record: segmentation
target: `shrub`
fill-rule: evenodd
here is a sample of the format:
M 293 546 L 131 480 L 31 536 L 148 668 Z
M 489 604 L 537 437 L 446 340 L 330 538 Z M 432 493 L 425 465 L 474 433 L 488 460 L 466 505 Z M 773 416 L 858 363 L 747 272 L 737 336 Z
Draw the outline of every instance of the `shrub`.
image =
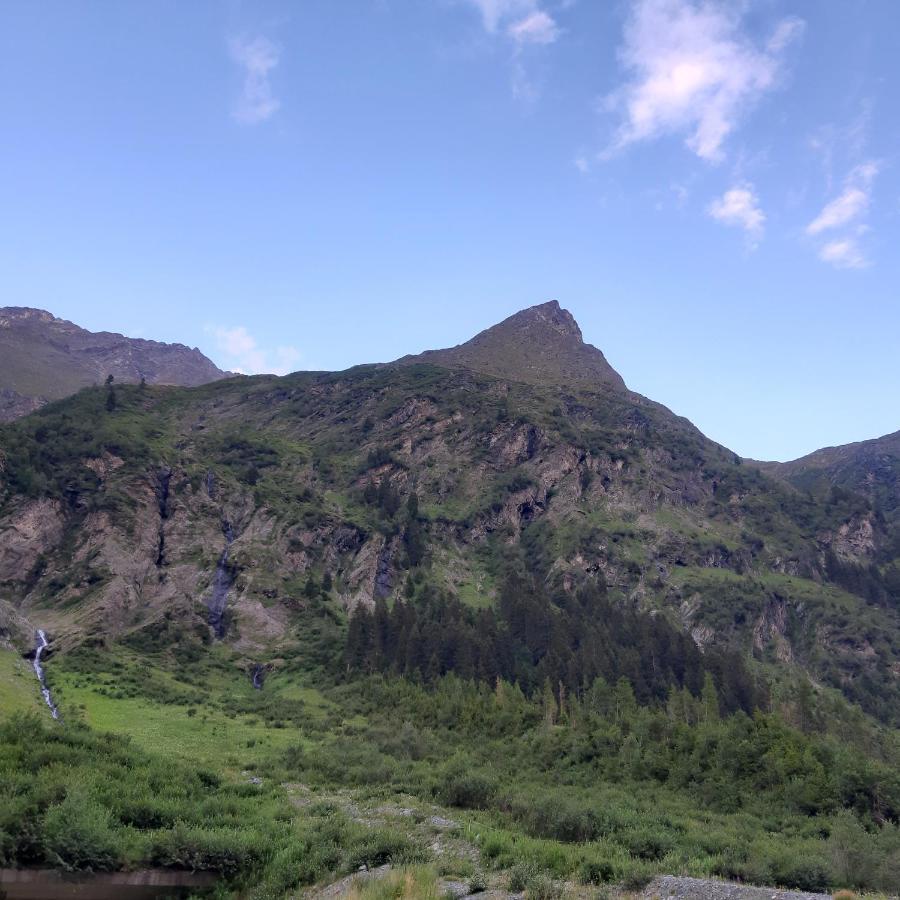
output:
M 531 878 L 528 883 L 525 894 L 527 900 L 560 900 L 563 895 L 563 886 L 544 873 L 539 873 Z
M 111 827 L 109 812 L 90 797 L 85 789 L 77 788 L 68 793 L 63 802 L 50 808 L 44 819 L 43 830 L 44 847 L 48 860 L 68 870 L 111 870 L 117 868 L 119 861 L 119 850 L 117 841 Z
M 263 860 L 265 846 L 256 832 L 247 829 L 235 830 L 224 828 L 208 829 L 179 823 L 171 831 L 162 833 L 155 839 L 151 853 L 152 862 L 157 865 L 197 871 L 214 871 L 226 876 L 231 876 L 256 866 Z
M 511 892 L 520 892 L 525 890 L 528 885 L 537 873 L 532 865 L 524 863 L 517 863 L 510 869 L 508 885 Z
M 452 775 L 439 787 L 438 791 L 441 801 L 453 806 L 466 809 L 483 809 L 488 807 L 495 796 L 497 787 L 494 779 L 478 771 L 469 772 Z

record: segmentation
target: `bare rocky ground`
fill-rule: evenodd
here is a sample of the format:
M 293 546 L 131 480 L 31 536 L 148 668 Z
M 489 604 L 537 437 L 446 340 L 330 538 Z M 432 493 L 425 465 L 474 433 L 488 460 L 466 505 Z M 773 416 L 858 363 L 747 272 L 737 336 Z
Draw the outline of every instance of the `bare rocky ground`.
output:
M 771 888 L 751 886 L 715 880 L 675 876 L 660 876 L 653 880 L 641 895 L 646 898 L 659 898 L 659 900 L 830 900 L 832 895 L 781 890 Z

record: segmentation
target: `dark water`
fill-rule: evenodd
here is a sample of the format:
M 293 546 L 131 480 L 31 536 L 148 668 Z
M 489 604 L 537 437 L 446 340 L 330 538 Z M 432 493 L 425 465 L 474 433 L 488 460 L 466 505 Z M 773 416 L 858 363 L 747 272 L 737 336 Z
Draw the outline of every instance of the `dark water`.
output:
M 0 869 L 0 896 L 13 900 L 58 900 L 62 898 L 88 898 L 94 900 L 153 900 L 160 898 L 187 896 L 193 889 L 210 887 L 216 882 L 216 876 L 208 873 L 196 873 L 162 870 L 148 870 L 133 872 L 92 874 L 88 873 L 67 873 L 54 870 Z

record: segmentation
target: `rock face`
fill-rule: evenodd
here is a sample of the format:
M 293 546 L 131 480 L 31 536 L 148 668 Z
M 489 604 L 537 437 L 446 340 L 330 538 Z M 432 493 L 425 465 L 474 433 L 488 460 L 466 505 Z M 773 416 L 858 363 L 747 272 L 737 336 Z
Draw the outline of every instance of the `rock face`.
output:
M 42 310 L 20 307 L 0 307 L 0 421 L 10 421 L 35 410 L 47 402 L 67 396 L 84 387 L 101 383 L 111 374 L 117 382 L 136 383 L 143 377 L 150 384 L 196 386 L 223 378 L 229 374 L 219 369 L 196 348 L 132 338 L 109 332 L 92 333 Z
M 469 341 L 454 348 L 428 351 L 401 359 L 402 364 L 428 363 L 454 368 L 462 368 L 520 382 L 558 385 L 585 384 L 625 391 L 625 382 L 609 364 L 600 350 L 584 342 L 580 328 L 570 312 L 564 309 L 554 300 L 519 312 L 477 335 Z

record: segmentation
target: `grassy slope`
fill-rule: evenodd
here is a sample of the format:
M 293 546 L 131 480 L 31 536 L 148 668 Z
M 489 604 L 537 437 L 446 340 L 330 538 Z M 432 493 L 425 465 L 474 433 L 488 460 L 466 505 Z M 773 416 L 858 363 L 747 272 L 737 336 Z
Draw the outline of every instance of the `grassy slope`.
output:
M 36 711 L 46 710 L 32 666 L 17 651 L 0 646 L 0 715 L 10 715 L 17 712 Z

